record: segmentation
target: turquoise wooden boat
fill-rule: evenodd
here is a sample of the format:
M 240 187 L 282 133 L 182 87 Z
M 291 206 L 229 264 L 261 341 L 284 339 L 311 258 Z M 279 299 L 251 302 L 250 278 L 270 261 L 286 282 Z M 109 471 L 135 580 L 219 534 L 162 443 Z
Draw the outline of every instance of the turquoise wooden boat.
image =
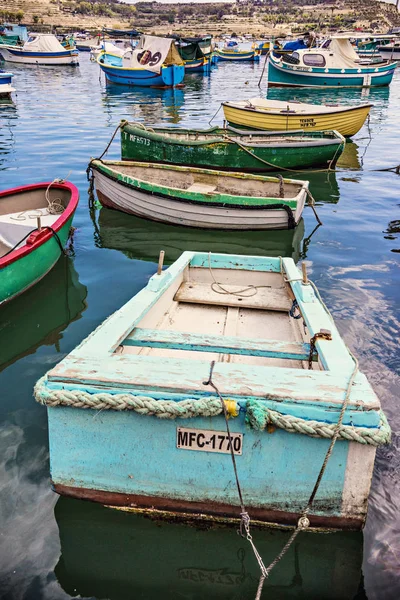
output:
M 361 528 L 365 520 L 376 447 L 390 440 L 390 430 L 378 400 L 365 376 L 361 374 L 315 289 L 297 269 L 292 259 L 186 252 L 164 272 L 160 266 L 145 288 L 100 326 L 35 385 L 35 399 L 48 407 L 51 476 L 54 490 L 60 494 L 116 506 L 156 509 L 178 513 L 217 515 L 222 518 L 239 517 L 241 510 L 231 459 L 234 454 L 244 502 L 251 518 L 269 523 L 294 524 L 303 513 L 337 427 L 339 435 L 308 516 L 312 527 Z
M 86 598 L 106 598 L 110 600 L 126 600 L 131 597 L 132 590 L 145 590 L 145 600 L 160 600 L 160 589 L 163 600 L 189 599 L 194 600 L 235 600 L 255 599 L 259 577 L 258 566 L 251 551 L 237 533 L 237 527 L 222 527 L 215 518 L 212 523 L 201 523 L 194 527 L 171 519 L 161 521 L 157 511 L 147 511 L 143 514 L 129 514 L 125 511 L 115 510 L 88 502 L 59 498 L 54 509 L 61 547 L 61 554 L 54 570 L 58 582 L 68 596 Z M 363 536 L 361 532 L 337 531 L 326 535 L 300 535 L 286 556 L 284 563 L 265 583 L 262 597 L 277 600 L 317 599 L 322 600 L 350 600 L 357 597 L 360 582 L 363 548 Z M 265 528 L 254 533 L 260 555 L 268 561 L 278 554 L 287 541 L 291 532 Z
M 297 50 L 290 54 L 277 57 L 270 53 L 268 59 L 268 86 L 285 87 L 370 87 L 386 86 L 391 83 L 397 63 L 392 61 L 383 61 L 364 65 L 346 35 L 342 36 L 338 35 L 324 41 L 320 47 Z
M 46 275 L 58 260 L 69 237 L 73 218 L 79 199 L 78 189 L 70 182 L 56 181 L 18 187 L 0 192 L 0 305 L 11 300 L 31 287 Z
M 334 167 L 345 146 L 345 138 L 335 131 L 297 131 L 279 132 L 245 131 L 231 127 L 225 128 L 214 127 L 206 130 L 178 128 L 148 128 L 141 124 L 124 121 L 121 124 L 121 159 L 127 160 L 162 163 L 246 172 L 266 172 L 283 169 L 304 169 L 314 167 Z

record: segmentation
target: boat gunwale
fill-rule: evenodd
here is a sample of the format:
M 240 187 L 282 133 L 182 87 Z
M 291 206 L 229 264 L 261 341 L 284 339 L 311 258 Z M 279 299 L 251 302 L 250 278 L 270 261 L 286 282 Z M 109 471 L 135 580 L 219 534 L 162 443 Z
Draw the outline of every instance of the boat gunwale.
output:
M 255 150 L 260 148 L 264 149 L 272 148 L 323 147 L 333 145 L 339 145 L 345 143 L 345 138 L 335 130 L 311 131 L 309 132 L 301 130 L 274 132 L 270 135 L 267 131 L 259 130 L 259 132 L 249 133 L 231 128 L 230 130 L 217 127 L 206 130 L 197 130 L 174 128 L 152 128 L 154 131 L 145 130 L 128 123 L 121 127 L 121 132 L 172 145 L 191 146 L 197 147 L 218 144 L 238 145 L 237 141 L 223 136 L 240 136 L 240 144 Z M 185 135 L 183 134 L 193 135 L 198 134 L 203 136 L 220 134 L 222 137 L 200 140 L 193 140 L 175 139 L 170 135 Z M 272 138 L 271 143 L 255 142 L 245 138 L 251 138 L 252 135 L 267 138 Z M 289 138 L 288 140 L 280 140 L 274 143 L 274 137 Z M 333 134 L 330 138 L 328 134 Z
M 45 191 L 51 184 L 51 189 L 59 189 L 68 190 L 71 194 L 67 205 L 65 209 L 58 219 L 54 222 L 51 229 L 43 226 L 43 230 L 47 230 L 40 238 L 28 246 L 25 241 L 24 245 L 11 251 L 8 255 L 0 257 L 0 269 L 5 267 L 28 255 L 44 244 L 54 236 L 53 229 L 56 234 L 62 228 L 74 214 L 79 201 L 79 191 L 77 187 L 70 182 L 66 181 L 64 183 L 44 182 L 36 184 L 31 184 L 0 191 L 0 203 L 2 198 L 26 192 L 36 191 L 42 189 Z
M 298 117 L 321 117 L 339 114 L 363 109 L 367 108 L 371 109 L 375 104 L 369 103 L 356 106 L 350 106 L 346 107 L 342 105 L 337 107 L 322 105 L 313 105 L 333 109 L 326 112 L 308 112 L 286 111 L 278 111 L 278 109 L 258 108 L 256 107 L 252 108 L 249 106 L 237 106 L 235 101 L 223 101 L 221 105 L 231 109 L 248 111 L 253 114 L 256 113 L 269 116 L 278 116 Z M 291 86 L 291 84 L 275 84 L 285 86 L 283 85 Z M 297 87 L 301 87 L 300 83 Z

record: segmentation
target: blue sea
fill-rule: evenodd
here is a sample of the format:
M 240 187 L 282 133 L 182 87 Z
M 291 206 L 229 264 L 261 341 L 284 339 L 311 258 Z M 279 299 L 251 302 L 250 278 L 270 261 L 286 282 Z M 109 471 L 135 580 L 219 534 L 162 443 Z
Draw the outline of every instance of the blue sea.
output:
M 209 76 L 187 75 L 183 90 L 146 90 L 106 85 L 97 65 L 90 62 L 88 54 L 82 53 L 79 68 L 6 65 L 14 74 L 14 105 L 0 104 L 0 189 L 66 177 L 80 188 L 80 202 L 74 222 L 75 230 L 71 255 L 60 259 L 53 271 L 34 288 L 0 310 L 0 597 L 9 600 L 64 600 L 68 598 L 119 599 L 153 599 L 255 598 L 258 570 L 249 546 L 231 529 L 156 521 L 68 498 L 58 498 L 50 489 L 48 436 L 46 410 L 34 402 L 32 390 L 37 379 L 58 362 L 109 315 L 141 289 L 155 271 L 159 251 L 164 248 L 168 265 L 186 249 L 292 256 L 307 263 L 308 271 L 333 315 L 344 340 L 359 359 L 361 370 L 367 375 L 383 405 L 393 431 L 392 445 L 378 449 L 366 526 L 363 533 L 301 534 L 265 585 L 262 598 L 288 598 L 396 600 L 400 597 L 400 416 L 399 406 L 400 192 L 400 176 L 386 169 L 399 165 L 400 69 L 389 88 L 362 90 L 270 90 L 270 98 L 351 104 L 367 101 L 373 104 L 369 121 L 347 146 L 335 172 L 299 173 L 298 178 L 308 179 L 322 225 L 318 228 L 311 208 L 304 209 L 304 220 L 295 232 L 211 233 L 151 223 L 107 209 L 89 208 L 86 169 L 90 158 L 101 155 L 121 119 L 156 125 L 204 127 L 222 122 L 221 101 L 267 95 L 266 79 L 258 86 L 264 63 L 220 64 Z M 254 537 L 266 563 L 274 558 L 286 540 L 288 533 L 256 531 Z M 119 136 L 110 147 L 108 158 L 119 158 Z

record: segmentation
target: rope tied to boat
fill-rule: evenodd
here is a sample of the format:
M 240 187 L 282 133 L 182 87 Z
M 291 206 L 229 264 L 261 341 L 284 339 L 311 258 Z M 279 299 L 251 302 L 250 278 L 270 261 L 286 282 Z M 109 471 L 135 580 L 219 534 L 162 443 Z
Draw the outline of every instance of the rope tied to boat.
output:
M 241 519 L 238 533 L 249 542 L 258 563 L 261 573 L 260 581 L 256 596 L 256 600 L 260 598 L 264 580 L 267 574 L 266 569 L 261 556 L 256 547 L 251 534 L 250 527 L 250 517 L 245 506 L 237 469 L 235 454 L 233 444 L 229 443 L 229 447 L 235 478 L 241 509 L 240 515 Z M 210 370 L 208 380 L 203 382 L 203 386 L 211 386 L 218 396 L 224 417 L 227 434 L 230 441 L 231 442 L 232 438 L 230 431 L 226 406 L 224 401 L 218 388 L 213 381 L 213 373 L 215 365 L 215 361 L 213 360 L 210 365 Z
M 75 389 L 49 389 L 45 375 L 35 384 L 34 395 L 37 402 L 48 407 L 68 407 L 101 411 L 105 410 L 128 411 L 133 411 L 146 416 L 154 416 L 161 419 L 191 418 L 217 416 L 223 413 L 219 398 L 212 397 L 200 398 L 188 398 L 180 401 L 159 399 L 148 396 L 125 393 L 96 392 L 92 393 Z M 259 431 L 268 430 L 268 426 L 276 427 L 292 433 L 304 434 L 312 437 L 330 439 L 332 438 L 335 425 L 319 421 L 308 421 L 302 418 L 284 414 L 268 408 L 263 400 L 248 400 L 244 408 L 246 415 L 246 422 L 254 429 Z M 379 446 L 390 442 L 390 427 L 383 412 L 380 411 L 380 428 L 366 428 L 350 425 L 342 425 L 339 435 L 339 439 L 347 441 L 354 441 L 366 445 Z M 233 418 L 237 417 L 241 409 L 240 405 L 235 399 L 224 399 L 227 414 Z
M 290 433 L 294 433 L 306 435 L 310 437 L 319 438 L 332 439 L 334 435 L 336 427 L 336 423 L 328 423 L 320 421 L 308 420 L 291 415 L 284 414 L 268 408 L 263 401 L 256 400 L 249 400 L 246 405 L 246 423 L 251 426 L 254 430 L 263 431 L 265 430 L 270 431 L 271 427 L 282 429 Z M 349 425 L 341 425 L 338 436 L 340 440 L 359 443 L 363 445 L 371 445 L 376 447 L 390 443 L 391 437 L 391 430 L 384 412 L 380 409 L 379 414 L 379 426 L 374 428 Z

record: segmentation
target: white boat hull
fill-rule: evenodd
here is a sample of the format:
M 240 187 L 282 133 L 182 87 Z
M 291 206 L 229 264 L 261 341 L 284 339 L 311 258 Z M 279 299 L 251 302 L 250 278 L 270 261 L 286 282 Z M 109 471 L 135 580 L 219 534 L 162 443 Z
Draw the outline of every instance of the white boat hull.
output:
M 95 186 L 100 201 L 102 205 L 144 218 L 165 223 L 190 227 L 213 229 L 242 230 L 288 229 L 288 214 L 284 209 L 262 209 L 228 208 L 194 204 L 143 192 L 139 190 L 129 187 L 109 178 L 93 169 Z M 306 197 L 306 191 L 302 189 L 296 211 L 292 212 L 297 225 L 301 217 Z
M 74 66 L 79 64 L 79 56 L 78 52 L 72 51 L 67 51 L 64 53 L 44 53 L 24 52 L 23 50 L 12 47 L 9 49 L 4 46 L 0 46 L 0 53 L 6 62 L 42 65 L 70 65 Z

